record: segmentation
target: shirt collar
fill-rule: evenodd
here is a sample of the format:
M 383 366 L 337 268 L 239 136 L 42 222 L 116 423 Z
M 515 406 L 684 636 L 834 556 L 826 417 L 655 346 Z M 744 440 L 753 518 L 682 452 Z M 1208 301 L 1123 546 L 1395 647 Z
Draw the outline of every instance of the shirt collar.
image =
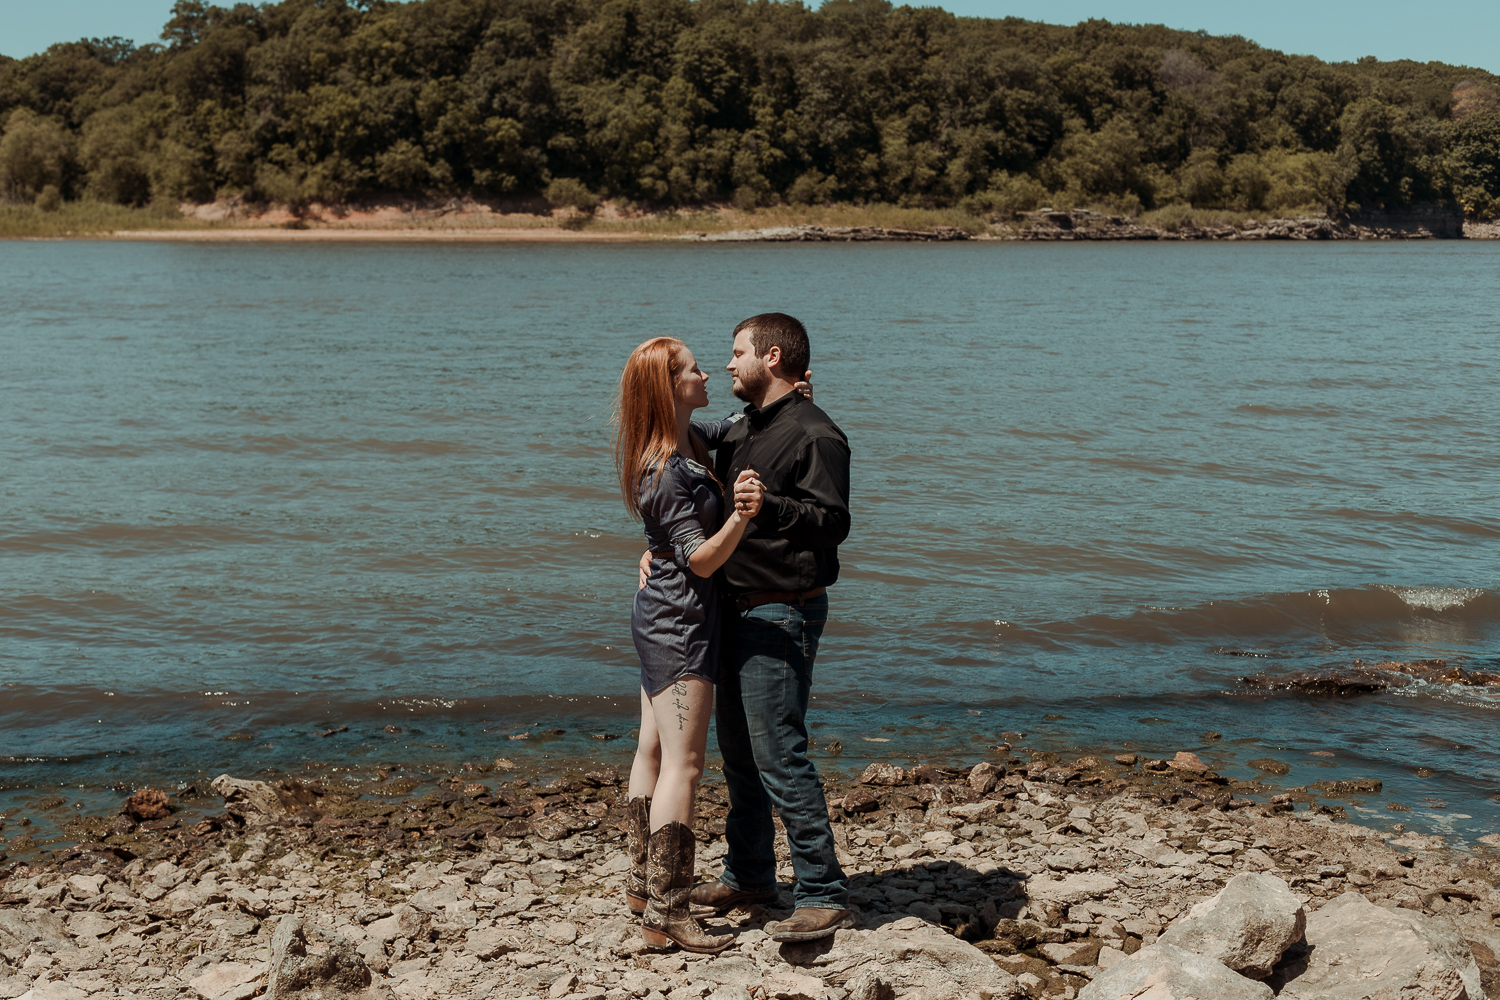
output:
M 757 409 L 752 405 L 747 405 L 744 409 L 745 414 L 756 426 L 764 426 L 772 420 L 784 408 L 791 405 L 802 398 L 801 393 L 794 389 L 761 409 Z

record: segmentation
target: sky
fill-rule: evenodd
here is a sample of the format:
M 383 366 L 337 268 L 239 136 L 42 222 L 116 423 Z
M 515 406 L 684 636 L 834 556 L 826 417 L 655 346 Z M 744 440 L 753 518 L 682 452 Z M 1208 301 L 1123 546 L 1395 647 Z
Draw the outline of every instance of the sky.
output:
M 962 16 L 1015 17 L 1069 25 L 1093 17 L 1121 23 L 1161 23 L 1173 28 L 1242 35 L 1266 47 L 1336 61 L 1350 61 L 1369 54 L 1383 60 L 1403 58 L 1468 65 L 1500 73 L 1500 3 L 1495 0 L 1435 0 L 1429 6 L 1389 0 L 1133 0 L 944 0 L 936 4 Z M 0 0 L 0 54 L 18 58 L 41 51 L 55 42 L 115 35 L 143 44 L 157 40 L 173 4 L 171 0 Z

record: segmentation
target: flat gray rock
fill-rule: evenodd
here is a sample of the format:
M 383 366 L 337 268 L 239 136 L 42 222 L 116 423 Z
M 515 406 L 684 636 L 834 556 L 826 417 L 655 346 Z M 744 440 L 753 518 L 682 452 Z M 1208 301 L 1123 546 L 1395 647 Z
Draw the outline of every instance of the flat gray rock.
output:
M 1285 1000 L 1484 1000 L 1479 970 L 1472 953 L 1450 922 L 1405 909 L 1385 909 L 1374 904 L 1357 892 L 1346 892 L 1309 916 L 1306 929 L 1307 948 L 1289 958 L 1271 980 Z
M 1306 910 L 1284 881 L 1274 876 L 1256 873 L 1242 873 L 1234 877 L 1217 895 L 1192 907 L 1187 915 L 1167 929 L 1159 941 L 1221 962 L 1231 970 L 1253 979 L 1265 979 L 1285 951 L 1302 937 L 1307 919 Z
M 1219 962 L 1168 944 L 1159 943 L 1141 949 L 1102 973 L 1078 994 L 1078 1000 L 1269 1000 L 1273 995 L 1270 987 L 1234 973 Z
M 906 917 L 875 930 L 843 930 L 821 941 L 776 947 L 772 941 L 766 944 L 781 959 L 812 972 L 831 982 L 857 981 L 862 973 L 871 972 L 898 996 L 977 996 L 985 992 L 996 1000 L 1024 1000 L 1025 995 L 1015 978 L 997 966 L 992 958 L 976 948 L 915 917 Z M 873 995 L 881 995 L 881 988 L 865 980 L 860 988 Z

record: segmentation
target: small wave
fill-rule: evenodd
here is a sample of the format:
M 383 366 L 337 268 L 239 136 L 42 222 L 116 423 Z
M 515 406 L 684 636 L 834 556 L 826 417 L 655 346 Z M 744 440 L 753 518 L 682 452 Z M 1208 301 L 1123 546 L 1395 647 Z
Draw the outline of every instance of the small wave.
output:
M 1408 587 L 1377 585 L 1378 589 L 1394 594 L 1409 606 L 1436 611 L 1444 611 L 1450 608 L 1463 606 L 1486 592 L 1480 588 Z
M 1460 684 L 1437 682 L 1421 678 L 1414 678 L 1406 684 L 1393 688 L 1390 693 L 1394 696 L 1412 698 L 1426 698 L 1441 702 L 1473 709 L 1492 711 L 1500 710 L 1500 689 Z
M 1131 615 L 1087 615 L 1069 620 L 1029 623 L 1009 618 L 1002 634 L 1006 642 L 1042 645 L 1082 643 L 1107 646 L 1169 642 L 1209 642 L 1223 651 L 1243 643 L 1305 638 L 1311 635 L 1338 635 L 1342 640 L 1367 641 L 1383 646 L 1390 638 L 1405 642 L 1437 621 L 1468 628 L 1500 626 L 1500 595 L 1480 588 L 1376 585 L 1365 588 L 1321 589 L 1298 592 L 1265 594 L 1237 599 L 1205 601 L 1195 605 L 1145 605 Z

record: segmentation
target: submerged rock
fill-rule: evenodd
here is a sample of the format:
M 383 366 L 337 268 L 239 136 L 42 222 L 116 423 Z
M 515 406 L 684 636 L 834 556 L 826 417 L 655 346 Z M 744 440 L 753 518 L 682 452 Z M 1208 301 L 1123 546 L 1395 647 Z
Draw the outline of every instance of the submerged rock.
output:
M 1291 691 L 1305 694 L 1326 695 L 1343 697 L 1380 692 L 1391 686 L 1391 678 L 1376 671 L 1363 669 L 1345 670 L 1332 669 L 1321 671 L 1300 671 L 1281 676 L 1258 674 L 1240 677 L 1239 682 L 1253 688 L 1272 691 Z

